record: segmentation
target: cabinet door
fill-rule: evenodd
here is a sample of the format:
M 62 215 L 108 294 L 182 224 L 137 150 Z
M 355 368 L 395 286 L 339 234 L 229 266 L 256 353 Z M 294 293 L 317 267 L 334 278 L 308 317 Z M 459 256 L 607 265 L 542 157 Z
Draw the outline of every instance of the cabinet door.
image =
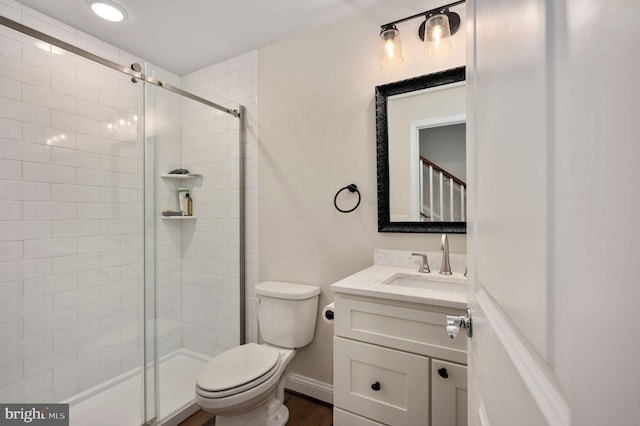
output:
M 432 369 L 431 373 L 432 387 L 432 426 L 467 426 L 467 368 L 466 366 L 439 360 L 432 360 Z
M 429 411 L 429 358 L 378 346 L 336 337 L 334 341 L 334 403 L 336 407 L 385 424 L 394 425 L 428 425 Z
M 339 408 L 334 407 L 333 412 L 333 426 L 384 426 L 384 424 L 376 422 L 367 418 L 360 416 L 354 414 L 343 410 Z

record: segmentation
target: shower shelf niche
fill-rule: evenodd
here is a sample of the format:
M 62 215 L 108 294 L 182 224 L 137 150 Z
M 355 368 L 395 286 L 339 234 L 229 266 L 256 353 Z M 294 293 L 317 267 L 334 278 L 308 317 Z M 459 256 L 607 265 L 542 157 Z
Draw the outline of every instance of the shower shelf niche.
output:
M 164 173 L 159 176 L 164 178 L 180 180 L 193 179 L 198 178 L 203 176 L 200 174 L 195 174 L 191 173 L 187 174 L 176 174 Z M 195 216 L 166 216 L 160 215 L 161 219 L 166 220 L 189 220 L 198 218 Z

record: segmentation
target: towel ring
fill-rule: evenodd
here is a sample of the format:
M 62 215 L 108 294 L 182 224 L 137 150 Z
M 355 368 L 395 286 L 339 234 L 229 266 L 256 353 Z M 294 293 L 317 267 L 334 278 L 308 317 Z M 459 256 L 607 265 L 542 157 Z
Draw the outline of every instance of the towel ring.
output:
M 334 205 L 337 210 L 343 213 L 349 213 L 355 210 L 359 205 L 361 201 L 361 195 L 356 185 L 354 184 L 350 184 L 340 189 L 336 194 L 334 198 Z M 346 189 L 352 192 L 356 192 L 358 196 L 358 200 L 355 206 L 352 208 L 348 210 L 344 210 L 337 206 L 337 199 L 340 193 Z

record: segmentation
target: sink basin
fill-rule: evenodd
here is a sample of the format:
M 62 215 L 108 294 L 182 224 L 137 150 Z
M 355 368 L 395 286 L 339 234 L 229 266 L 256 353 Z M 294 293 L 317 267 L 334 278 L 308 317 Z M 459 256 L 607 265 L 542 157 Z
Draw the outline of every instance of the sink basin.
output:
M 466 293 L 466 280 L 462 280 L 458 278 L 446 276 L 438 276 L 436 280 L 434 276 L 424 275 L 395 274 L 382 283 L 385 284 L 395 286 L 430 290 L 443 291 L 457 293 Z

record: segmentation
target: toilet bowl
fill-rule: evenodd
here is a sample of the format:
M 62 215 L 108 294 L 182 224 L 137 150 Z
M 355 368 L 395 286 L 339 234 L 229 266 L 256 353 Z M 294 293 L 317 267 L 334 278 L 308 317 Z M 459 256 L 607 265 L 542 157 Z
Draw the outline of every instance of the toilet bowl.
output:
M 258 319 L 264 344 L 250 343 L 230 349 L 215 357 L 204 366 L 199 373 L 196 385 L 196 402 L 203 410 L 216 414 L 216 426 L 243 425 L 283 426 L 288 419 L 288 410 L 283 402 L 287 368 L 295 355 L 296 348 L 305 346 L 312 341 L 316 323 L 319 287 L 305 285 L 272 281 L 258 284 L 254 289 L 258 299 Z

